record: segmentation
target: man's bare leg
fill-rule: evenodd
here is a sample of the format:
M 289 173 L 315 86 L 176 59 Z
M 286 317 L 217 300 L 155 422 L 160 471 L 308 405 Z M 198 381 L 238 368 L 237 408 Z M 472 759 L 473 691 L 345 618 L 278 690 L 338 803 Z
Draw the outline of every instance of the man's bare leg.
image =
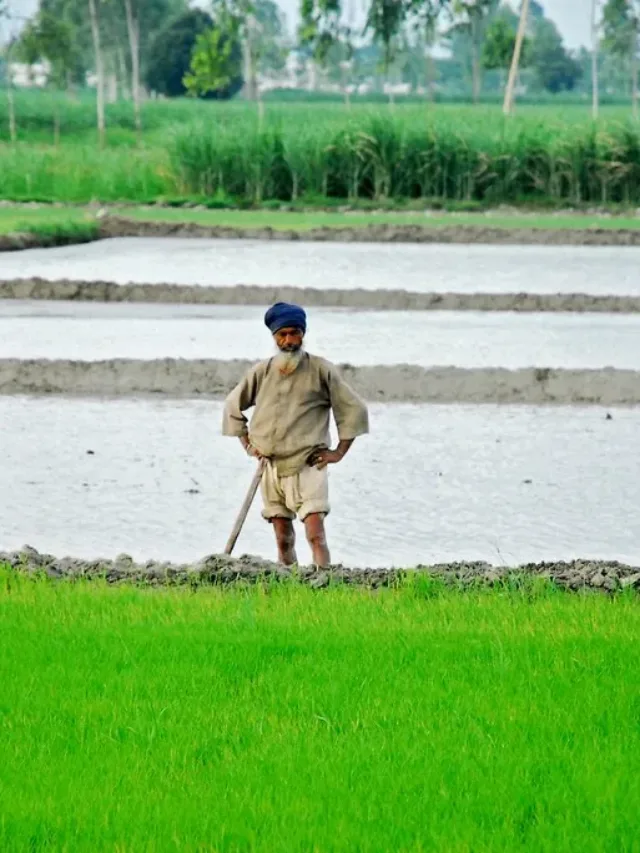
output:
M 330 555 L 327 543 L 324 522 L 324 518 L 323 514 L 317 513 L 313 513 L 305 517 L 304 522 L 307 538 L 312 551 L 314 564 L 320 567 L 326 567 L 331 564 Z
M 272 518 L 278 551 L 278 558 L 281 563 L 287 566 L 293 565 L 297 563 L 297 558 L 295 550 L 295 535 L 293 523 L 290 519 L 280 517 Z

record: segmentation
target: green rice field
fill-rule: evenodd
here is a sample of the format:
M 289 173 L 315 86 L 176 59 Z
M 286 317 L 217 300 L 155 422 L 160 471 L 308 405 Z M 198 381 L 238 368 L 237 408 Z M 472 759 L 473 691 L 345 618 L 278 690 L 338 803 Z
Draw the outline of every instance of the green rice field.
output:
M 640 205 L 640 128 L 625 107 L 604 107 L 601 121 L 592 123 L 587 105 L 521 106 L 516 116 L 505 120 L 497 105 L 399 104 L 395 107 L 359 103 L 350 109 L 339 103 L 267 103 L 264 121 L 260 122 L 254 105 L 239 101 L 225 104 L 184 101 L 147 103 L 144 112 L 145 133 L 139 143 L 133 130 L 131 106 L 125 103 L 110 106 L 106 150 L 98 149 L 91 100 L 57 101 L 32 93 L 17 99 L 18 142 L 10 145 L 5 104 L 0 110 L 0 199 L 83 202 L 207 200 L 224 206 L 305 201 L 318 204 L 330 200 L 368 201 L 413 200 L 426 204 L 467 203 L 488 207 L 503 203 L 549 205 Z M 54 105 L 60 116 L 60 144 L 53 144 Z
M 637 851 L 640 804 L 640 615 L 637 595 L 571 595 L 542 584 L 462 593 L 423 579 L 374 593 L 338 587 L 318 592 L 296 584 L 235 589 L 161 590 L 29 579 L 0 568 L 0 849 L 4 851 L 320 851 L 550 851 Z

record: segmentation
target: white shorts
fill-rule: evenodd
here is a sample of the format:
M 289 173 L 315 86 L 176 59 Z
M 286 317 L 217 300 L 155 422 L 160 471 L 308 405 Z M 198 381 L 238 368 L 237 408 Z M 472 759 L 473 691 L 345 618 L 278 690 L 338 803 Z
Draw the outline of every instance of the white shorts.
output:
M 327 516 L 330 511 L 328 488 L 328 467 L 319 470 L 314 466 L 307 465 L 296 474 L 282 477 L 277 474 L 277 463 L 267 460 L 261 482 L 261 492 L 263 504 L 262 516 L 269 521 L 277 517 L 295 519 L 297 515 L 302 521 L 310 514 L 319 513 Z

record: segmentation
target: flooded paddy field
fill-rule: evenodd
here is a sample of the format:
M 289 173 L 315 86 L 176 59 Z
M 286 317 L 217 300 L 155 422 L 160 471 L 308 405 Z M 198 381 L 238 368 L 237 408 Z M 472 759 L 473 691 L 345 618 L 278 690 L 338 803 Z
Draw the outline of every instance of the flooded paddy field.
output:
M 262 319 L 267 303 L 310 293 L 308 348 L 343 366 L 348 379 L 370 402 L 372 431 L 332 473 L 333 512 L 327 521 L 334 560 L 350 565 L 387 567 L 477 559 L 500 565 L 584 557 L 638 563 L 640 479 L 637 438 L 640 431 L 640 248 L 494 245 L 415 245 L 127 238 L 80 246 L 16 253 L 1 259 L 0 350 L 0 420 L 3 442 L 0 471 L 5 488 L 0 509 L 0 550 L 32 544 L 42 551 L 88 558 L 128 552 L 135 558 L 192 561 L 223 548 L 250 479 L 253 467 L 234 441 L 220 436 L 221 399 L 251 362 L 269 355 L 273 347 Z M 273 556 L 272 530 L 261 520 L 256 500 L 236 551 Z M 41 298 L 20 299 L 21 283 Z M 301 543 L 300 559 L 310 557 Z
M 640 409 L 615 410 L 611 419 L 602 408 L 376 404 L 371 406 L 371 435 L 359 440 L 348 457 L 331 471 L 333 511 L 327 522 L 334 560 L 350 565 L 405 566 L 431 562 L 477 559 L 504 565 L 546 559 L 603 558 L 638 564 L 640 482 L 637 445 L 640 428 Z M 0 551 L 29 543 L 44 551 L 90 558 L 126 552 L 139 559 L 193 560 L 223 548 L 254 469 L 235 441 L 220 435 L 221 403 L 213 401 L 103 400 L 0 397 L 3 449 L 0 474 L 5 485 L 0 510 Z M 236 550 L 273 557 L 272 531 L 260 517 L 257 499 Z M 301 561 L 310 558 L 305 544 L 300 545 Z
M 521 368 L 538 367 L 640 369 L 640 315 L 554 313 L 550 314 L 515 314 L 484 312 L 357 311 L 346 309 L 313 308 L 309 312 L 308 349 L 336 362 L 357 365 L 382 365 L 405 364 L 427 367 L 449 365 L 468 368 L 491 367 Z M 263 322 L 264 309 L 256 306 L 234 306 L 117 304 L 8 300 L 0 303 L 0 359 L 71 359 L 89 361 L 112 359 L 262 359 L 272 355 L 273 346 Z
M 479 245 L 280 242 L 175 238 L 114 238 L 91 244 L 50 249 L 34 249 L 1 256 L 0 280 L 41 277 L 46 279 L 105 280 L 120 284 L 133 283 L 223 286 L 246 285 L 352 290 L 400 289 L 420 293 L 533 293 L 537 294 L 580 293 L 596 295 L 640 295 L 640 247 Z

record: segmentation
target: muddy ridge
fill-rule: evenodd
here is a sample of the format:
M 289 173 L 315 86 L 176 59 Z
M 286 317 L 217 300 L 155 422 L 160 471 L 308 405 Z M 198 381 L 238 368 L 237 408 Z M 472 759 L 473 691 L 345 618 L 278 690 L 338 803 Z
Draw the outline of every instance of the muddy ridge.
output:
M 0 281 L 0 299 L 25 299 L 63 301 L 112 302 L 264 306 L 279 301 L 295 301 L 310 307 L 337 307 L 368 310 L 393 310 L 535 312 L 640 313 L 640 296 L 592 295 L 579 293 L 555 294 L 509 293 L 419 293 L 402 290 L 326 289 L 287 286 L 277 287 L 263 287 L 255 285 L 217 286 L 187 286 L 171 284 L 118 284 L 106 281 L 82 281 L 63 279 L 52 281 L 36 277 Z
M 590 589 L 610 593 L 625 589 L 640 590 L 640 569 L 613 561 L 576 560 L 568 562 L 532 563 L 513 568 L 492 566 L 484 562 L 466 562 L 417 567 L 409 570 L 358 568 L 349 568 L 339 565 L 326 570 L 309 567 L 302 567 L 292 570 L 278 564 L 248 555 L 237 558 L 220 555 L 210 555 L 191 565 L 150 560 L 140 565 L 125 553 L 114 559 L 81 560 L 69 557 L 59 558 L 41 553 L 26 545 L 22 550 L 10 553 L 0 552 L 0 563 L 5 563 L 29 575 L 43 574 L 53 579 L 104 579 L 109 583 L 141 583 L 154 585 L 249 584 L 261 581 L 284 581 L 294 579 L 313 588 L 323 588 L 335 583 L 372 588 L 395 586 L 416 575 L 426 576 L 462 588 L 478 584 L 494 586 L 516 581 L 523 576 L 548 580 L 565 589 L 575 591 Z
M 525 368 L 512 370 L 504 368 L 460 368 L 445 366 L 426 368 L 412 365 L 356 366 L 345 364 L 339 366 L 344 377 L 362 397 L 370 401 L 430 403 L 498 403 L 632 405 L 640 405 L 640 371 L 610 368 L 594 369 Z M 192 360 L 167 358 L 154 360 L 114 359 L 90 362 L 67 360 L 25 359 L 0 359 L 0 394 L 55 394 L 93 396 L 125 396 L 164 395 L 171 398 L 222 398 L 233 388 L 253 362 L 245 360 Z
M 299 240 L 319 242 L 371 242 L 467 244 L 471 243 L 527 245 L 640 246 L 640 229 L 547 229 L 519 228 L 509 229 L 480 225 L 464 225 L 432 226 L 427 225 L 376 223 L 358 227 L 322 227 L 305 230 L 287 229 L 274 229 L 269 227 L 247 228 L 215 226 L 204 226 L 192 223 L 137 221 L 121 217 L 107 216 L 100 223 L 101 237 L 150 236 L 203 237 L 229 239 L 276 240 L 286 241 Z
M 250 228 L 200 225 L 192 222 L 174 222 L 140 221 L 123 217 L 107 215 L 100 219 L 96 239 L 119 237 L 179 237 L 294 241 L 337 242 L 434 243 L 463 244 L 606 246 L 640 246 L 640 229 L 613 229 L 603 228 L 557 229 L 528 228 L 520 226 L 511 229 L 485 225 L 462 225 L 454 224 L 442 226 L 407 224 L 373 223 L 365 226 L 321 227 L 305 230 L 264 227 Z M 32 232 L 0 236 L 0 251 L 9 251 L 44 246 L 68 244 L 76 239 L 62 233 L 54 241 L 51 236 L 40 237 Z M 84 235 L 81 241 L 86 242 L 90 237 Z

